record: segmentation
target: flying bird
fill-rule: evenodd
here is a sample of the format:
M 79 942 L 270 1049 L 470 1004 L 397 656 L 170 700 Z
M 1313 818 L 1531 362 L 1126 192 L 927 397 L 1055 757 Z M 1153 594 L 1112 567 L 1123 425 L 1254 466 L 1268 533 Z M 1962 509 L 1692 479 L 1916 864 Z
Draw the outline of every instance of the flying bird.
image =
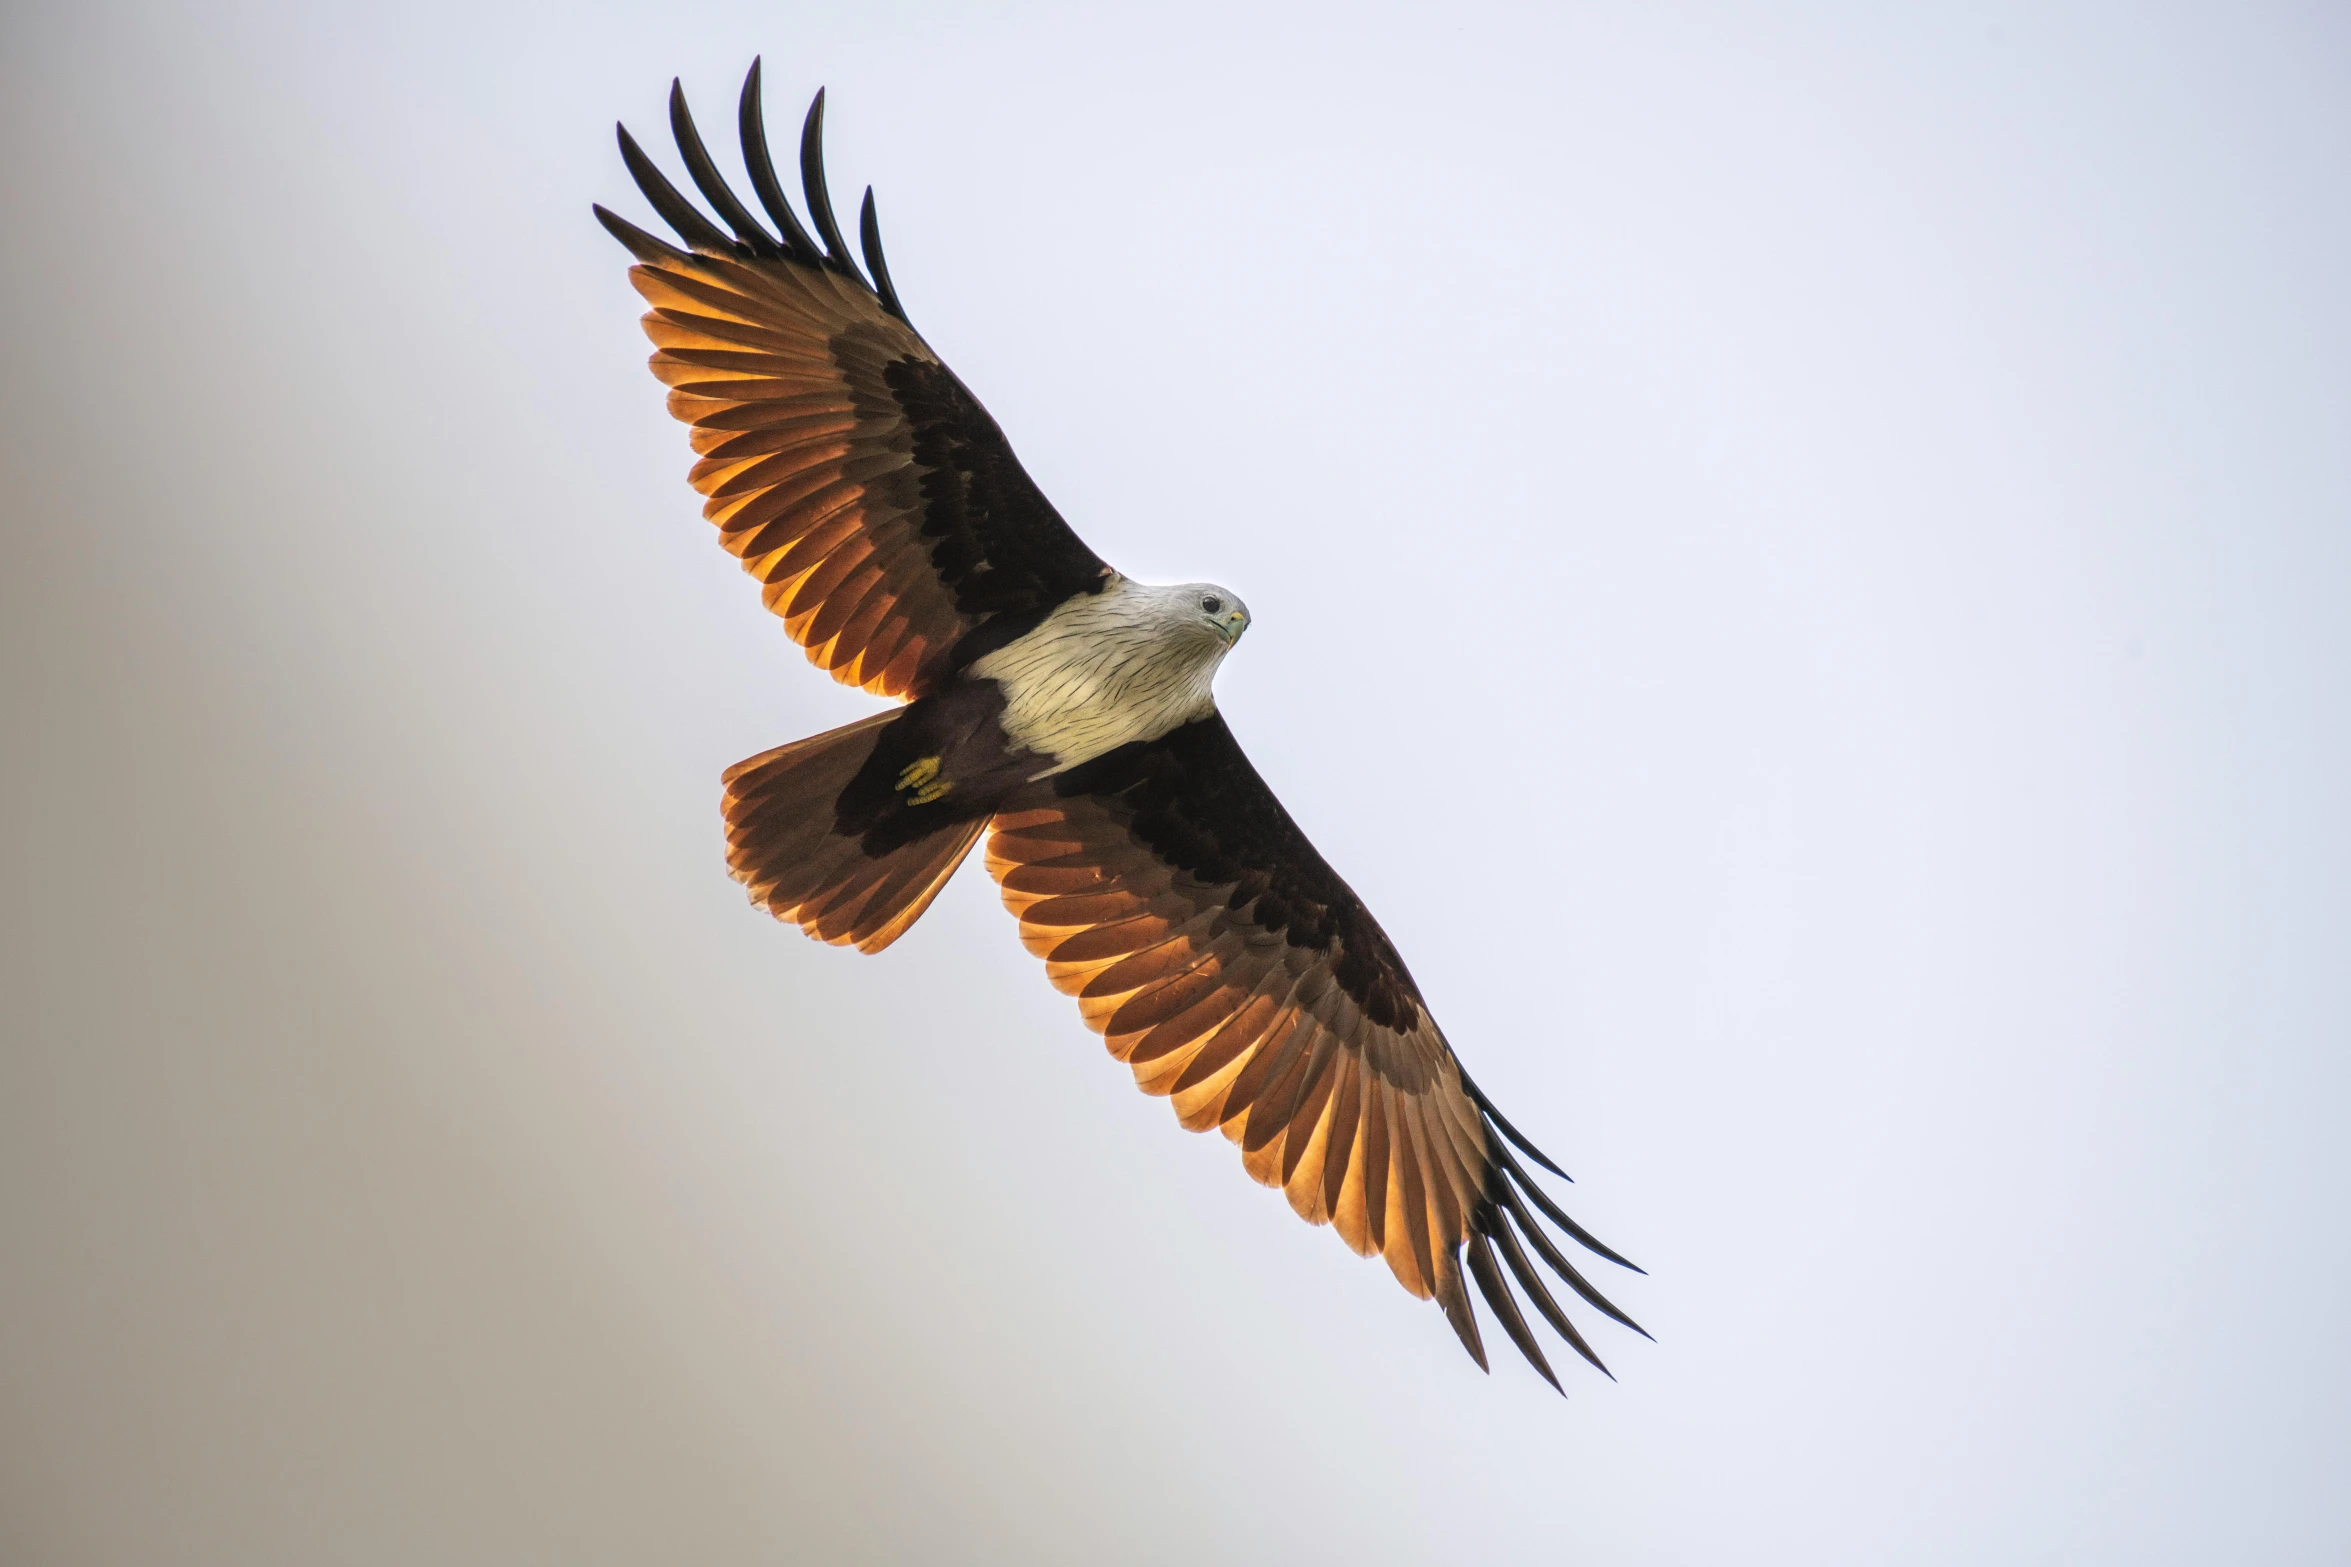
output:
M 799 150 L 805 224 L 781 186 L 766 140 L 757 60 L 739 98 L 741 153 L 765 226 L 720 175 L 673 80 L 668 117 L 686 171 L 718 222 L 681 194 L 621 126 L 625 166 L 677 245 L 596 206 L 595 217 L 627 248 L 670 412 L 689 427 L 705 514 L 809 659 L 840 681 L 903 705 L 744 760 L 723 774 L 728 863 L 755 903 L 820 940 L 878 952 L 907 931 L 978 842 L 1025 944 L 1146 1093 L 1168 1097 L 1186 1129 L 1221 1129 L 1252 1176 L 1441 1310 L 1479 1367 L 1488 1365 L 1463 1269 L 1514 1345 L 1555 1389 L 1560 1386 L 1510 1284 L 1581 1357 L 1607 1370 L 1551 1291 L 1535 1259 L 1599 1314 L 1642 1332 L 1583 1276 L 1541 1220 L 1608 1262 L 1633 1266 L 1577 1225 L 1531 1177 L 1518 1155 L 1565 1179 L 1466 1075 L 1391 940 L 1257 774 L 1215 705 L 1213 675 L 1252 623 L 1241 597 L 1214 583 L 1148 584 L 1122 575 L 1083 542 L 1028 477 L 996 423 L 909 322 L 885 261 L 870 187 L 860 213 L 862 273 L 833 212 L 822 162 L 823 91 L 808 109 Z

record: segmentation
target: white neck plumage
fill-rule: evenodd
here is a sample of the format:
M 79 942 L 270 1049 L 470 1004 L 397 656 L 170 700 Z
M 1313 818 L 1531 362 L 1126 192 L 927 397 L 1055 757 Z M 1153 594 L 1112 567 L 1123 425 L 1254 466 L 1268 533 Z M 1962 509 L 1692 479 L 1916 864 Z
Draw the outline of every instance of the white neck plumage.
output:
M 969 674 L 1000 683 L 1007 705 L 999 723 L 1013 742 L 1050 761 L 1032 777 L 1050 776 L 1132 742 L 1154 739 L 1214 711 L 1211 681 L 1232 642 L 1201 614 L 1201 596 L 1223 591 L 1197 584 L 1151 586 L 1114 575 L 1100 593 L 1082 594 L 1062 603 L 1037 629 L 972 664 Z

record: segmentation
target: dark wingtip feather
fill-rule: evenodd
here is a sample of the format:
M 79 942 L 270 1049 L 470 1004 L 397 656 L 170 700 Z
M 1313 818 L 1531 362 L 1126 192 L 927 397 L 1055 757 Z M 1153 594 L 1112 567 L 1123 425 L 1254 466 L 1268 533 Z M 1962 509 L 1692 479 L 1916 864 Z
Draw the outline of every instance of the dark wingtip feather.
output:
M 888 313 L 911 325 L 895 291 L 883 252 L 873 189 L 868 185 L 863 200 L 860 219 L 861 248 L 881 303 Z
M 1618 1323 L 1648 1338 L 1652 1336 L 1590 1284 L 1531 1218 L 1517 1192 L 1504 1182 L 1501 1191 L 1501 1202 L 1519 1222 L 1527 1239 L 1544 1261 L 1588 1303 Z
M 1449 1287 L 1441 1287 L 1437 1293 L 1440 1306 L 1463 1346 L 1480 1370 L 1491 1375 L 1475 1311 L 1456 1271 L 1449 1282 Z
M 766 136 L 761 91 L 761 60 L 756 56 L 746 77 L 739 104 L 738 129 L 745 165 L 756 195 L 781 234 L 783 245 L 795 259 L 810 265 L 821 264 L 821 253 L 796 216 L 776 175 Z
M 1647 1276 L 1644 1270 L 1599 1241 L 1564 1212 L 1523 1169 L 1506 1149 L 1497 1148 L 1498 1161 L 1524 1191 L 1549 1218 L 1580 1244 L 1596 1254 L 1637 1274 Z
M 1507 1286 L 1498 1273 L 1487 1237 L 1474 1231 L 1468 1237 L 1466 1252 L 1471 1272 L 1482 1294 L 1521 1353 L 1556 1391 L 1565 1397 L 1564 1390 L 1549 1365 Z
M 1485 1115 L 1507 1139 L 1547 1171 L 1573 1184 L 1573 1179 L 1509 1122 L 1470 1078 L 1466 1072 L 1460 1072 L 1464 1089 Z
M 592 204 L 592 211 L 604 228 L 642 262 L 675 261 L 691 260 L 689 254 L 640 229 L 598 204 Z
M 825 247 L 826 265 L 851 277 L 860 276 L 850 258 L 830 203 L 822 160 L 822 124 L 825 93 L 821 87 L 814 96 L 804 123 L 801 147 L 801 166 L 804 200 Z
M 734 241 L 713 224 L 677 191 L 637 144 L 624 125 L 616 127 L 621 152 L 630 173 L 649 203 L 691 248 L 727 253 L 738 249 Z
M 1516 1236 L 1506 1212 L 1489 1206 L 1480 1223 L 1493 1238 L 1509 1270 L 1548 1322 L 1579 1355 L 1613 1381 L 1613 1374 L 1583 1337 L 1558 1304 L 1528 1259 Z
M 680 81 L 673 77 L 668 109 L 673 136 L 691 179 L 738 240 L 760 256 L 773 256 L 782 253 L 776 242 L 745 208 L 717 170 L 694 124 Z

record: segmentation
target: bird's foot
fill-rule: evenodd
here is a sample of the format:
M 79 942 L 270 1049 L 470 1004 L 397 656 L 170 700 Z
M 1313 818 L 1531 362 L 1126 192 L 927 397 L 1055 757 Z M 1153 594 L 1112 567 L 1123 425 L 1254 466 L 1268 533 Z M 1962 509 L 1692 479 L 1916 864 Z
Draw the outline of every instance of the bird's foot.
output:
M 911 807 L 931 803 L 949 793 L 954 786 L 953 781 L 941 776 L 942 757 L 931 756 L 920 759 L 903 769 L 896 783 L 897 790 L 908 794 L 907 802 Z

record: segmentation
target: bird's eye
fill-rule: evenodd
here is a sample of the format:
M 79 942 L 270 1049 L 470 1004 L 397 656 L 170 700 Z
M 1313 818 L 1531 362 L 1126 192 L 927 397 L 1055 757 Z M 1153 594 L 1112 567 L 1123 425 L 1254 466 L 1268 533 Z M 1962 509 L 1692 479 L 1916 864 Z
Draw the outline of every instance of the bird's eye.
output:
M 1201 608 L 1206 612 L 1212 614 L 1221 613 L 1224 606 L 1221 598 L 1214 596 L 1207 596 L 1201 602 Z

